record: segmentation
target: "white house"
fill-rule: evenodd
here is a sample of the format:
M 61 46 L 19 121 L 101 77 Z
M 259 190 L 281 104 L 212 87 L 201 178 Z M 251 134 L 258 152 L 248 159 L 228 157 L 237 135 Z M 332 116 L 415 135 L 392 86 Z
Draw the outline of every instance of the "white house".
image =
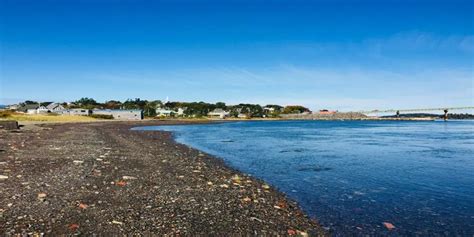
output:
M 184 110 L 185 112 L 186 108 L 178 108 L 177 115 L 179 116 L 183 116 L 184 114 Z
M 169 117 L 176 113 L 177 112 L 172 110 L 161 108 L 160 108 L 156 109 L 157 118 L 158 117 Z
M 56 113 L 64 115 L 80 115 L 87 116 L 92 114 L 91 110 L 85 109 L 64 109 L 66 110 L 57 111 Z
M 65 109 L 61 104 L 57 103 L 52 103 L 46 106 L 46 107 L 49 111 L 50 112 L 57 112 L 65 110 Z
M 50 112 L 48 108 L 45 106 L 39 106 L 37 109 L 36 113 L 39 114 L 43 113 L 47 113 Z
M 93 114 L 108 115 L 112 115 L 114 119 L 127 120 L 142 120 L 143 118 L 143 111 L 141 110 L 114 110 L 106 109 L 104 110 L 93 110 L 92 113 Z
M 219 108 L 218 108 L 208 113 L 208 116 L 213 117 L 218 117 L 222 119 L 229 116 L 230 114 L 230 112 L 224 110 Z

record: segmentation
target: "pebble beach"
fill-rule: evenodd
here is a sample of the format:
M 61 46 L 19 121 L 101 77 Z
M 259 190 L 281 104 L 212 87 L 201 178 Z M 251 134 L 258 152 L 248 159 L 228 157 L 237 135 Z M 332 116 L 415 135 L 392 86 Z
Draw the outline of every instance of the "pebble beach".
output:
M 76 234 L 92 235 L 123 234 L 192 235 L 281 235 L 322 236 L 326 234 L 316 221 L 305 215 L 296 203 L 277 190 L 261 181 L 230 168 L 220 159 L 175 142 L 171 133 L 160 131 L 133 131 L 129 128 L 145 125 L 177 124 L 190 122 L 170 121 L 147 121 L 143 122 L 103 122 L 93 123 L 29 124 L 18 130 L 0 130 L 0 234 L 10 235 L 21 234 L 67 235 Z

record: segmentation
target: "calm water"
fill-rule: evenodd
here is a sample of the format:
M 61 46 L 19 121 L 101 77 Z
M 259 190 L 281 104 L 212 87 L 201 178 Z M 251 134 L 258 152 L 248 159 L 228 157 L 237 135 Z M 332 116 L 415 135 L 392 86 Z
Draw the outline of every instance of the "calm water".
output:
M 456 235 L 470 236 L 474 235 L 474 121 L 423 122 L 371 121 L 266 121 L 264 122 L 243 122 L 203 125 L 146 127 L 141 129 L 175 131 L 177 141 L 221 157 L 230 165 L 244 172 L 262 179 L 273 185 L 298 202 L 308 214 L 318 219 L 322 225 L 336 235 L 359 234 L 389 234 L 382 223 L 389 222 L 397 227 L 389 233 L 403 235 L 418 233 L 422 235 Z

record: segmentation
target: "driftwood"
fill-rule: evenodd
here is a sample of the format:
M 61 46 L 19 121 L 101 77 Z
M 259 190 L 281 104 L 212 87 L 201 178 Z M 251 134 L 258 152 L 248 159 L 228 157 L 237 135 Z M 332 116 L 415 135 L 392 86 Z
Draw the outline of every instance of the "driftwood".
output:
M 0 120 L 0 129 L 12 130 L 17 129 L 19 128 L 18 123 L 17 121 L 11 120 Z

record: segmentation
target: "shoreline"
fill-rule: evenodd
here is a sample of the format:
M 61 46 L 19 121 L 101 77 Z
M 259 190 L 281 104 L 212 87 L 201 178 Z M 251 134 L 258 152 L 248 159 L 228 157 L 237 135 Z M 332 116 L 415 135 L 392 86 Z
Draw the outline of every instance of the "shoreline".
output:
M 295 234 L 326 235 L 323 229 L 303 212 L 296 202 L 259 179 L 249 176 L 226 165 L 221 158 L 210 155 L 175 141 L 171 132 L 157 131 L 131 131 L 131 127 L 221 122 L 217 121 L 165 121 L 150 120 L 129 122 L 120 121 L 108 122 L 27 124 L 18 132 L 0 131 L 0 174 L 9 177 L 0 181 L 0 187 L 3 191 L 0 195 L 0 234 L 27 233 L 44 233 L 48 235 L 65 234 L 132 234 L 141 233 L 164 234 L 192 234 L 217 235 L 230 233 L 252 235 L 258 234 L 285 235 Z

